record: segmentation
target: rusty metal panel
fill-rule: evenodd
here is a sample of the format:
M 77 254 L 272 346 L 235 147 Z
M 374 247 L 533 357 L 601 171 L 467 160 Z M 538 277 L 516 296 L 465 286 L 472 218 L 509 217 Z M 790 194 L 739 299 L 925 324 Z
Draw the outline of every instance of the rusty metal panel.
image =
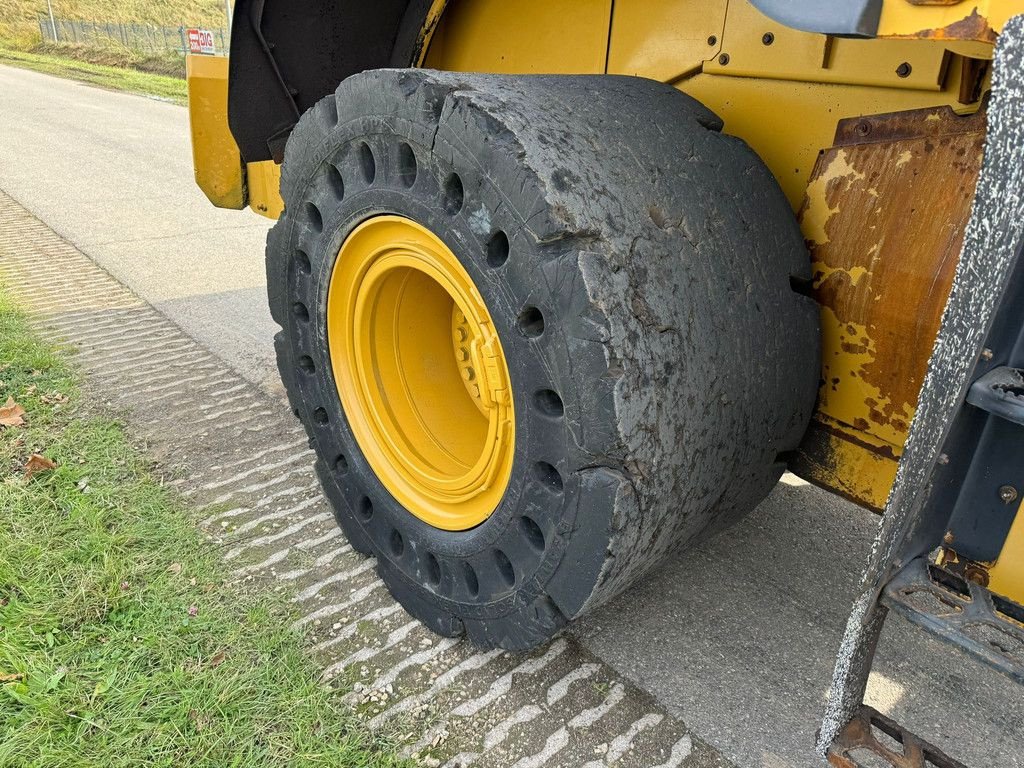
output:
M 944 107 L 842 120 L 833 146 L 819 155 L 799 217 L 814 265 L 813 291 L 822 308 L 823 366 L 818 412 L 795 469 L 803 475 L 873 508 L 881 509 L 905 441 L 957 263 L 981 165 L 985 129 L 984 112 L 963 117 Z M 859 462 L 849 456 L 865 453 Z

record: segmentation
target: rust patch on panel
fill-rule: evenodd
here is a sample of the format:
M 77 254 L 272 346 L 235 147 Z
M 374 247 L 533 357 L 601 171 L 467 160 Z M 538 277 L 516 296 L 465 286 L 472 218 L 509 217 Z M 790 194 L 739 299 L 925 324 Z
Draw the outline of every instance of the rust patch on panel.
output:
M 839 124 L 834 146 L 821 153 L 810 180 L 799 219 L 813 259 L 815 295 L 822 307 L 823 363 L 817 425 L 826 426 L 832 437 L 845 432 L 851 443 L 870 441 L 888 446 L 895 462 L 902 449 L 951 285 L 981 165 L 985 125 L 983 114 L 962 118 L 946 107 L 844 120 Z M 826 443 L 808 440 L 804 447 L 808 466 L 830 467 L 829 478 L 810 477 L 821 484 L 836 485 L 836 476 L 861 464 L 837 464 L 834 456 L 814 455 Z M 842 488 L 878 486 L 849 478 Z M 883 505 L 885 497 L 860 500 L 875 508 Z
M 914 36 L 919 38 L 941 40 L 966 40 L 987 43 L 996 43 L 997 33 L 989 24 L 987 18 L 979 13 L 975 7 L 970 15 L 954 23 L 942 28 L 921 30 Z

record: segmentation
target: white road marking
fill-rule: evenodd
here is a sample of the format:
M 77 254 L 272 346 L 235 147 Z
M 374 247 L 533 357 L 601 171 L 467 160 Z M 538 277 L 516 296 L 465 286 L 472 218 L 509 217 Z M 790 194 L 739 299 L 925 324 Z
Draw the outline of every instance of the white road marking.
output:
M 689 735 L 685 735 L 673 745 L 669 759 L 666 762 L 652 768 L 678 768 L 683 762 L 692 752 L 692 740 Z
M 624 698 L 626 693 L 625 688 L 621 683 L 616 683 L 612 687 L 604 702 L 592 708 L 583 711 L 569 721 L 568 726 L 571 728 L 585 728 L 590 727 L 606 714 Z
M 85 323 L 81 320 L 77 320 L 60 325 L 54 320 L 49 321 L 52 325 L 56 326 L 56 330 L 68 337 L 73 337 L 73 344 L 84 351 L 88 348 L 99 346 L 111 339 L 143 335 L 173 328 L 163 319 L 150 316 L 145 316 L 131 323 L 107 322 L 90 324 L 94 331 L 80 332 L 75 330 L 75 323 Z
M 381 712 L 369 720 L 369 728 L 378 728 L 385 722 L 393 717 L 433 700 L 440 692 L 446 689 L 454 683 L 456 679 L 464 673 L 482 668 L 492 661 L 505 653 L 502 649 L 495 649 L 490 651 L 475 653 L 455 666 L 440 674 L 430 687 L 425 691 L 407 696 Z
M 136 365 L 119 366 L 115 363 L 111 365 L 92 365 L 88 358 L 83 356 L 83 363 L 91 375 L 108 379 L 122 379 L 134 382 L 140 380 L 144 383 L 164 380 L 171 376 L 178 376 L 198 370 L 215 370 L 219 368 L 205 361 L 199 356 L 205 353 L 192 350 L 174 358 L 159 359 Z M 186 366 L 170 364 L 185 357 Z
M 313 646 L 313 651 L 320 651 L 325 650 L 349 638 L 357 632 L 362 623 L 376 623 L 402 610 L 401 606 L 397 603 L 392 603 L 366 614 L 339 629 L 337 634 Z
M 267 523 L 297 514 L 323 501 L 323 497 L 315 495 L 289 507 L 264 514 L 259 517 L 250 519 L 231 531 L 233 535 L 240 536 Z M 263 501 L 268 501 L 274 497 L 270 496 Z M 222 519 L 230 515 L 221 515 Z M 286 495 L 282 493 L 273 496 Z M 259 505 L 254 505 L 253 510 Z
M 299 629 L 308 624 L 342 612 L 366 599 L 373 592 L 384 587 L 384 582 L 376 578 L 373 582 L 357 590 L 353 591 L 348 599 L 339 603 L 326 605 L 312 612 L 293 622 L 292 629 Z
M 369 690 L 382 690 L 388 685 L 392 685 L 402 671 L 410 667 L 422 666 L 460 642 L 458 638 L 443 638 L 429 648 L 407 656 L 381 675 L 369 686 Z M 343 703 L 350 704 L 355 701 L 358 696 L 354 691 L 341 698 Z
M 315 571 L 321 570 L 326 566 L 342 555 L 353 551 L 352 546 L 347 544 L 322 555 L 317 558 L 310 567 L 293 570 L 278 574 L 277 578 L 282 581 L 292 581 Z M 288 553 L 292 548 L 288 548 L 282 552 Z
M 606 766 L 612 766 L 628 752 L 637 736 L 643 731 L 657 726 L 664 718 L 659 714 L 648 714 L 633 723 L 626 732 L 614 738 L 609 745 L 609 747 L 602 760 L 589 762 L 582 768 L 606 768 Z
M 512 689 L 513 678 L 517 675 L 526 675 L 533 674 L 541 670 L 561 655 L 567 649 L 567 644 L 564 639 L 557 639 L 543 655 L 523 662 L 494 681 L 486 693 L 460 705 L 451 713 L 455 716 L 466 717 L 473 716 L 481 710 L 508 693 Z
M 365 646 L 354 652 L 344 659 L 328 666 L 322 673 L 323 678 L 328 679 L 352 665 L 366 661 L 404 641 L 413 630 L 422 626 L 418 620 L 412 620 L 391 631 L 380 646 Z
M 250 468 L 225 479 L 220 479 L 186 491 L 184 495 L 189 496 L 201 492 L 215 490 L 235 483 L 254 475 L 281 468 L 304 460 L 308 457 L 300 455 L 293 455 L 283 460 L 269 464 L 265 464 Z
M 261 562 L 256 564 L 250 565 L 234 570 L 231 575 L 237 579 L 252 574 L 260 572 L 268 568 L 285 559 L 291 549 L 285 549 L 274 553 Z
M 167 357 L 162 354 L 147 355 L 138 360 L 131 360 L 131 365 L 121 365 L 121 361 L 116 361 L 95 365 L 86 358 L 85 363 L 92 374 L 103 376 L 124 376 L 130 373 L 134 374 L 131 378 L 145 376 L 152 371 L 161 370 L 172 367 L 170 363 L 181 361 L 191 362 L 193 358 L 198 359 L 210 356 L 203 350 L 197 349 L 194 344 L 186 342 L 169 351 L 181 353 Z M 177 364 L 174 368 L 181 368 Z
M 510 716 L 493 727 L 483 738 L 483 752 L 489 752 L 506 740 L 514 727 L 532 721 L 544 712 L 538 705 L 524 705 Z M 446 763 L 443 768 L 468 768 L 480 758 L 483 753 L 470 752 L 461 752 Z M 403 751 L 403 756 L 407 756 Z
M 259 396 L 255 393 L 248 391 L 248 387 L 244 384 L 214 393 L 216 400 L 208 403 L 203 403 L 199 405 L 198 410 L 208 412 L 216 407 L 222 407 L 229 404 L 247 400 L 253 403 L 253 407 L 264 404 Z M 240 394 L 230 397 L 225 396 L 239 391 L 242 390 Z
M 310 525 L 319 522 L 325 522 L 333 519 L 333 515 L 329 513 L 323 513 L 299 521 L 275 533 L 259 537 L 231 550 L 223 556 L 225 560 L 231 560 L 248 550 L 255 549 L 289 536 Z
M 169 379 L 174 379 L 167 383 L 156 386 L 150 386 L 137 390 L 135 394 L 148 395 L 174 388 L 190 383 L 201 381 L 208 383 L 202 389 L 231 381 L 234 377 L 227 376 L 220 378 L 212 378 L 206 373 L 181 379 L 180 372 L 169 372 L 167 375 L 152 379 L 150 381 L 165 381 Z M 151 403 L 173 395 L 194 395 L 194 390 L 174 391 L 158 397 L 147 397 L 146 402 Z M 205 371 L 212 370 L 217 367 L 212 365 L 194 369 Z
M 595 674 L 599 669 L 599 665 L 595 663 L 586 663 L 568 673 L 548 689 L 547 696 L 547 703 L 550 706 L 556 703 L 566 696 L 570 687 L 573 683 L 587 678 Z
M 335 527 L 322 536 L 314 539 L 304 541 L 296 545 L 296 549 L 304 550 L 308 550 L 328 541 L 343 537 L 341 530 Z
M 540 707 L 532 704 L 522 707 L 509 717 L 499 723 L 484 736 L 483 743 L 484 751 L 489 751 L 505 740 L 513 727 L 530 721 L 543 712 Z
M 549 736 L 542 751 L 534 755 L 521 758 L 513 766 L 513 768 L 542 768 L 547 765 L 548 761 L 569 744 L 569 734 L 567 728 L 563 727 Z
M 569 742 L 569 729 L 589 728 L 605 715 L 625 697 L 625 687 L 615 683 L 604 702 L 592 708 L 584 710 L 571 719 L 566 726 L 561 728 L 549 737 L 542 751 L 534 755 L 522 758 L 514 764 L 513 768 L 541 768 L 546 765 L 548 760 L 567 746 Z
M 310 467 L 299 467 L 289 472 L 278 475 L 268 480 L 241 488 L 229 491 L 208 502 L 212 505 L 221 504 L 225 503 L 235 496 L 252 494 L 253 493 L 278 484 L 297 474 L 310 471 Z
M 126 339 L 121 343 L 114 343 L 106 344 L 96 350 L 82 351 L 83 357 L 87 358 L 90 365 L 96 365 L 111 358 L 124 357 L 131 357 L 133 361 L 140 361 L 161 354 L 161 351 L 173 346 L 180 346 L 184 343 L 194 345 L 190 340 L 171 330 L 159 337 L 139 339 Z M 153 353 L 142 357 L 135 357 L 135 353 L 144 351 Z
M 256 402 L 229 408 L 224 408 L 218 411 L 204 413 L 202 417 L 199 421 L 205 422 L 219 419 L 225 416 L 246 412 L 252 412 L 263 404 Z M 277 411 L 260 410 L 258 414 L 267 416 L 272 415 Z
M 357 566 L 351 569 L 333 574 L 311 585 L 297 594 L 293 599 L 297 602 L 303 602 L 315 596 L 326 587 L 337 583 L 347 581 L 375 567 L 377 561 L 367 558 Z
M 314 454 L 308 448 L 308 443 L 304 440 L 291 443 L 276 443 L 272 446 L 239 460 L 225 464 L 218 465 L 214 465 L 210 467 L 211 474 L 223 470 L 232 469 L 261 459 L 269 455 L 286 450 L 290 451 L 297 450 L 302 450 L 302 455 L 312 458 Z
M 263 497 L 258 501 L 249 506 L 235 507 L 215 514 L 200 522 L 201 527 L 207 527 L 215 523 L 261 509 L 272 504 L 277 499 L 302 495 L 308 493 L 313 493 L 319 488 L 318 483 L 314 483 L 299 487 L 287 487 L 276 492 Z M 314 498 L 320 498 L 319 494 Z

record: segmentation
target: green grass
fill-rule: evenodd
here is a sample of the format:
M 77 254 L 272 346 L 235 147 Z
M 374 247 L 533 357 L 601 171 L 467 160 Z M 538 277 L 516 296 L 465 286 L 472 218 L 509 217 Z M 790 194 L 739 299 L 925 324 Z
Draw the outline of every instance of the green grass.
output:
M 101 65 L 48 54 L 25 52 L 0 46 L 0 64 L 10 65 L 93 84 L 101 87 L 165 99 L 181 104 L 187 103 L 187 86 L 183 79 L 118 67 Z
M 123 766 L 303 766 L 382 767 L 398 765 L 388 746 L 361 734 L 351 711 L 340 705 L 338 692 L 319 682 L 317 670 L 301 649 L 301 639 L 288 629 L 293 614 L 284 598 L 227 585 L 221 559 L 195 526 L 191 514 L 155 481 L 144 458 L 130 443 L 120 425 L 89 405 L 63 352 L 33 336 L 0 284 L 0 407 L 10 395 L 27 410 L 26 425 L 0 429 L 0 767 Z M 25 479 L 22 467 L 34 451 L 56 462 L 57 468 Z
M 104 87 L 168 99 L 180 103 L 186 103 L 184 59 L 178 51 L 153 52 L 132 49 L 112 40 L 97 40 L 89 44 L 43 43 L 39 26 L 39 14 L 47 11 L 47 0 L 0 0 L 0 63 L 23 67 Z M 182 26 L 221 29 L 227 26 L 224 2 L 220 0 L 176 0 L 172 2 L 153 2 L 149 0 L 52 0 L 53 12 L 58 19 L 149 25 L 177 29 Z
M 175 0 L 171 2 L 154 2 L 150 0 L 51 0 L 55 17 L 103 22 L 117 22 L 147 24 L 172 27 L 198 25 L 212 27 L 222 27 L 226 25 L 224 0 Z M 0 22 L 38 33 L 38 14 L 47 12 L 47 0 L 0 0 Z

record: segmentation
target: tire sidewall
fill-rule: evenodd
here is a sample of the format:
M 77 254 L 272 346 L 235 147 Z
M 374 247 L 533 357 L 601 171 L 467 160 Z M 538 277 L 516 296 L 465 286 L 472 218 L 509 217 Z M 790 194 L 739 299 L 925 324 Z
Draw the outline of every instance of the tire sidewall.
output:
M 445 603 L 458 615 L 504 615 L 535 599 L 557 567 L 576 516 L 573 464 L 565 422 L 572 417 L 575 382 L 554 379 L 571 353 L 564 334 L 559 331 L 539 263 L 565 254 L 537 253 L 536 242 L 493 180 L 479 173 L 475 160 L 453 149 L 438 153 L 414 140 L 413 125 L 397 130 L 393 119 L 386 128 L 373 118 L 347 122 L 328 139 L 336 151 L 311 165 L 306 188 L 298 199 L 314 203 L 323 215 L 323 232 L 313 233 L 298 220 L 292 231 L 291 246 L 306 251 L 313 270 L 307 281 L 289 276 L 289 297 L 310 302 L 308 323 L 291 322 L 292 337 L 317 363 L 313 377 L 296 370 L 295 378 L 307 403 L 317 403 L 329 413 L 327 425 L 314 425 L 323 460 L 333 451 L 347 458 L 347 478 L 339 478 L 335 494 L 372 542 L 377 555 L 424 598 Z M 329 355 L 326 321 L 329 283 L 342 244 L 355 227 L 372 217 L 389 214 L 404 216 L 428 228 L 448 246 L 472 278 L 494 322 L 510 374 L 515 420 L 515 454 L 506 492 L 491 517 L 469 531 L 451 532 L 432 527 L 403 508 L 377 478 L 357 443 L 339 397 Z M 414 149 L 418 168 L 414 185 L 405 188 L 396 171 L 397 147 L 404 141 Z M 546 416 L 531 404 L 535 391 L 552 388 L 562 396 L 565 414 L 561 419 Z M 458 214 L 449 214 L 441 203 L 446 179 L 454 172 L 463 180 L 464 203 Z M 544 334 L 530 339 L 519 330 L 519 317 L 525 306 L 537 307 L 546 316 Z M 509 238 L 510 256 L 501 267 L 491 267 L 486 258 L 488 240 L 499 228 Z M 564 488 L 557 492 L 538 480 L 534 468 L 539 460 L 558 468 Z M 442 582 L 435 587 L 424 586 L 426 552 L 442 562 Z M 345 196 L 339 200 L 324 181 L 327 164 L 336 166 L 345 182 Z M 514 588 L 503 581 L 494 560 L 499 549 L 512 561 L 516 576 Z M 374 179 L 367 180 L 359 165 L 358 146 L 365 143 L 376 158 Z M 532 520 L 543 531 L 545 547 L 539 552 L 524 535 L 522 517 Z M 478 576 L 479 594 L 471 595 L 461 563 L 469 563 Z M 374 514 L 368 522 L 356 512 L 362 495 L 371 499 Z M 389 546 L 392 529 L 403 537 L 403 550 L 399 555 Z

